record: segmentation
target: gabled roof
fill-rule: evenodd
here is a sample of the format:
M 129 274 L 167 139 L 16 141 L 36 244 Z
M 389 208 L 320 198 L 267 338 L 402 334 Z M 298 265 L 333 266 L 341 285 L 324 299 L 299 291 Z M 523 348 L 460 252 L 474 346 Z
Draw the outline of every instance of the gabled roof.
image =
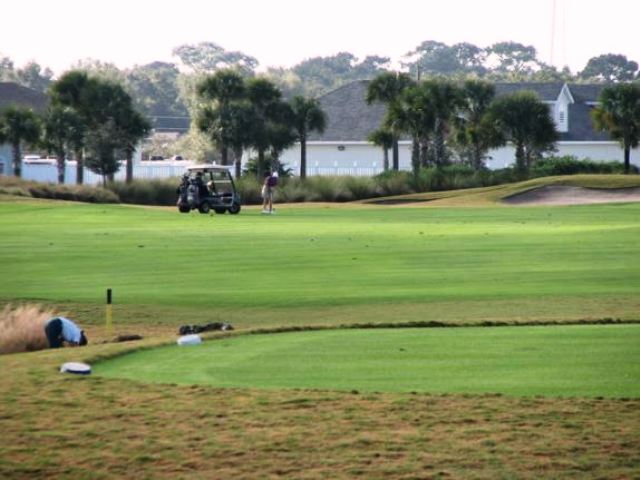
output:
M 12 82 L 0 82 L 0 110 L 1 110 L 9 106 L 17 106 L 30 108 L 38 112 L 43 112 L 48 103 L 48 99 L 45 94 L 29 88 L 21 86 Z
M 386 106 L 378 102 L 368 105 L 365 101 L 365 96 L 369 81 L 364 80 L 350 83 L 342 86 L 326 94 L 319 98 L 320 105 L 327 115 L 327 125 L 324 133 L 320 135 L 316 132 L 309 133 L 308 141 L 366 141 L 369 134 L 380 127 L 386 111 Z
M 361 80 L 342 86 L 320 97 L 319 101 L 327 116 L 327 125 L 324 134 L 313 132 L 308 136 L 309 141 L 345 142 L 354 141 L 366 141 L 369 134 L 381 126 L 387 108 L 378 102 L 368 106 L 364 100 L 369 81 Z M 550 83 L 495 83 L 496 95 L 500 96 L 526 90 L 535 92 L 543 102 L 556 102 L 563 92 L 574 103 L 569 102 L 568 125 L 570 130 L 560 134 L 560 141 L 605 141 L 609 139 L 607 134 L 594 131 L 589 113 L 605 85 L 566 84 L 562 82 L 552 82 Z

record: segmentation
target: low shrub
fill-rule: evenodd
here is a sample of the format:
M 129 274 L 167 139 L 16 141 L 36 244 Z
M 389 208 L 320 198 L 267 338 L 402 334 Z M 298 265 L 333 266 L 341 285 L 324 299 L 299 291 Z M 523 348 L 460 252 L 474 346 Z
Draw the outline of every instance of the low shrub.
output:
M 0 186 L 0 194 L 16 196 L 31 197 L 31 195 L 27 189 L 23 187 L 19 186 Z
M 372 177 L 380 194 L 384 196 L 399 195 L 410 193 L 415 190 L 411 186 L 412 175 L 409 172 L 389 170 Z
M 27 304 L 14 307 L 8 304 L 0 312 L 0 354 L 14 353 L 39 350 L 48 348 L 48 343 L 44 330 L 44 326 L 47 320 L 57 315 L 56 313 L 37 304 Z
M 45 183 L 34 183 L 29 184 L 27 188 L 32 197 L 37 198 L 65 200 L 93 203 L 118 203 L 120 198 L 113 192 L 103 188 L 84 185 L 64 185 Z
M 108 185 L 108 189 L 115 193 L 123 203 L 134 204 L 171 206 L 176 204 L 177 198 L 177 189 L 180 182 L 179 178 L 171 178 L 143 180 L 135 180 L 130 183 L 118 182 L 112 183 Z
M 624 163 L 617 161 L 611 161 L 607 162 L 595 161 L 588 158 L 580 159 L 574 156 L 563 156 L 561 157 L 549 157 L 538 161 L 533 167 L 531 171 L 531 176 L 538 177 L 562 175 L 585 174 L 620 174 L 624 173 Z M 638 168 L 632 165 L 631 171 L 638 174 Z
M 262 184 L 256 179 L 255 175 L 248 174 L 243 176 L 235 181 L 236 187 L 243 204 L 262 204 L 261 192 Z M 278 190 L 280 190 L 279 186 Z

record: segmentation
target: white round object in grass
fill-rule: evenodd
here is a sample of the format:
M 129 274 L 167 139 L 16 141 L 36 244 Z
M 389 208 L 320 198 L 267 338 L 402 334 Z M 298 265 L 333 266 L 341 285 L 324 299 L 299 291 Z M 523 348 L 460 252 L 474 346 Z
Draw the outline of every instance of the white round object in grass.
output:
M 202 343 L 202 338 L 197 334 L 191 334 L 189 335 L 185 335 L 178 338 L 177 343 L 179 345 L 196 345 Z
M 86 375 L 91 374 L 91 366 L 87 364 L 79 362 L 68 362 L 63 364 L 60 368 L 60 373 L 66 373 Z

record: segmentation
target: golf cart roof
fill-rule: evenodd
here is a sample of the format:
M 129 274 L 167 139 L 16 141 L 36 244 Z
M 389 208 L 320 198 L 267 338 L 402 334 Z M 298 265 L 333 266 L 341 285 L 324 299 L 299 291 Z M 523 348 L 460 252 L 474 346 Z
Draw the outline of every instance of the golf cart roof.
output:
M 193 172 L 228 172 L 230 167 L 231 166 L 211 165 L 200 165 L 196 166 L 191 166 L 186 168 L 190 173 Z

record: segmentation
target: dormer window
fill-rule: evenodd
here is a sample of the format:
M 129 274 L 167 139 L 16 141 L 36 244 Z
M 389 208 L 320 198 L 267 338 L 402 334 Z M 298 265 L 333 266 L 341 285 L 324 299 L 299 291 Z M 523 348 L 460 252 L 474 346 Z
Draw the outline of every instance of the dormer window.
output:
M 568 130 L 567 105 L 560 105 L 558 109 L 557 124 L 558 130 L 561 132 L 567 132 Z

